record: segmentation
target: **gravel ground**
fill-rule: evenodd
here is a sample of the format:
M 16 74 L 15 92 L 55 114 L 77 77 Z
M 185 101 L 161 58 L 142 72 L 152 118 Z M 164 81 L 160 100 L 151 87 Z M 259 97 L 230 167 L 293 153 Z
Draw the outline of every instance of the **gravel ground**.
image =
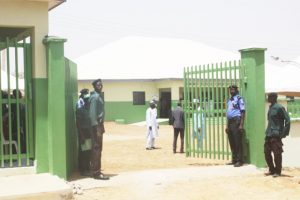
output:
M 192 199 L 235 200 L 252 199 L 261 200 L 300 200 L 300 169 L 292 168 L 284 168 L 282 177 L 276 178 L 264 176 L 264 169 L 258 169 L 251 165 L 246 165 L 240 168 L 236 168 L 224 164 L 228 161 L 218 160 L 213 160 L 198 158 L 188 158 L 183 154 L 173 154 L 172 149 L 172 140 L 173 138 L 172 127 L 165 125 L 160 126 L 160 135 L 156 143 L 157 150 L 145 151 L 146 133 L 145 126 L 129 125 L 121 125 L 110 122 L 105 124 L 106 130 L 104 138 L 104 146 L 102 162 L 103 173 L 110 175 L 110 180 L 106 181 L 96 180 L 75 175 L 70 183 L 81 186 L 83 190 L 83 194 L 79 195 L 74 195 L 74 199 L 78 200 L 123 199 L 133 200 L 146 199 L 170 199 L 175 200 Z

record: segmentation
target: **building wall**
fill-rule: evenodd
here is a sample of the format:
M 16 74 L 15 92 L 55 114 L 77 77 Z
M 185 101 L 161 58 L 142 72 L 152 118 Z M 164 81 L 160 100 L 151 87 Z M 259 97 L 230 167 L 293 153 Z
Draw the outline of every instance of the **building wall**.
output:
M 159 97 L 159 89 L 167 88 L 171 88 L 172 96 L 172 104 L 178 101 L 179 97 L 179 87 L 183 87 L 182 81 L 172 80 L 165 80 L 157 81 L 147 80 L 109 81 L 103 80 L 103 89 L 105 101 L 105 119 L 108 121 L 113 121 L 122 119 L 126 123 L 132 123 L 145 120 L 145 112 L 148 107 L 149 102 L 154 95 Z M 145 105 L 133 105 L 133 91 L 145 91 L 145 98 L 146 102 Z M 84 88 L 88 88 L 91 92 L 93 89 L 91 82 L 93 81 L 78 81 L 78 92 Z
M 2 17 L 0 17 L 0 26 L 4 27 L 27 28 L 32 31 L 32 35 L 33 41 L 32 40 L 33 48 L 33 78 L 46 78 L 46 57 L 45 48 L 42 41 L 44 37 L 48 34 L 48 2 L 22 1 L 24 0 L 10 0 L 8 1 L 1 1 L 0 12 Z

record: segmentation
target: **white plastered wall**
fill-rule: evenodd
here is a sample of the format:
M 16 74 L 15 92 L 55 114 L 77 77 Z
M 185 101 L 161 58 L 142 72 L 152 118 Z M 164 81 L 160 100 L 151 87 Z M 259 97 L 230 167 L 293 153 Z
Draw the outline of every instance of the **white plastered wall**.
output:
M 0 0 L 0 11 L 1 15 L 0 20 L 0 27 L 4 27 L 27 28 L 32 30 L 33 42 L 32 40 L 33 48 L 33 78 L 47 78 L 46 67 L 46 57 L 45 48 L 43 44 L 43 39 L 48 33 L 48 2 L 42 2 L 19 0 Z

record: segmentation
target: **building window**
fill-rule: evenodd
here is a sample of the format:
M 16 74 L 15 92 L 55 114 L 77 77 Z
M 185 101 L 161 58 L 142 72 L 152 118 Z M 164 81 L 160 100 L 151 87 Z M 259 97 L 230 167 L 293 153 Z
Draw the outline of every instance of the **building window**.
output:
M 133 105 L 145 105 L 145 92 L 133 92 Z

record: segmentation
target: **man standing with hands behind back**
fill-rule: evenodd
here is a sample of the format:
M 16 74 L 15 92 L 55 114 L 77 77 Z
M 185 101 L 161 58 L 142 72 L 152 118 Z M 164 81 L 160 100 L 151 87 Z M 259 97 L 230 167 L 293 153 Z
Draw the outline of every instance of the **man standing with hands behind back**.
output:
M 277 93 L 269 93 L 268 96 L 268 101 L 270 105 L 268 112 L 268 125 L 265 134 L 266 134 L 264 148 L 265 159 L 269 168 L 269 172 L 264 175 L 271 175 L 275 177 L 281 176 L 282 164 L 282 154 L 283 150 L 282 145 L 283 147 L 282 139 L 289 135 L 290 127 L 290 118 L 283 106 L 277 103 Z M 272 151 L 274 156 L 274 164 L 273 162 Z
M 228 164 L 233 164 L 235 168 L 236 167 L 239 167 L 243 165 L 243 157 L 242 136 L 244 132 L 244 128 L 245 108 L 245 104 L 243 99 L 239 94 L 238 87 L 235 85 L 231 85 L 230 87 L 229 85 L 229 90 L 231 97 L 228 99 L 227 104 L 227 126 L 225 130 L 228 136 L 230 146 L 232 153 L 232 162 Z
M 93 80 L 92 84 L 95 90 L 91 92 L 90 101 L 90 117 L 92 129 L 91 132 L 92 145 L 91 162 L 91 167 L 92 175 L 94 179 L 107 180 L 110 178 L 101 173 L 101 158 L 103 143 L 103 135 L 105 131 L 104 126 L 104 101 L 101 95 L 102 89 L 103 88 L 102 81 L 101 79 L 98 79 L 94 81 Z

